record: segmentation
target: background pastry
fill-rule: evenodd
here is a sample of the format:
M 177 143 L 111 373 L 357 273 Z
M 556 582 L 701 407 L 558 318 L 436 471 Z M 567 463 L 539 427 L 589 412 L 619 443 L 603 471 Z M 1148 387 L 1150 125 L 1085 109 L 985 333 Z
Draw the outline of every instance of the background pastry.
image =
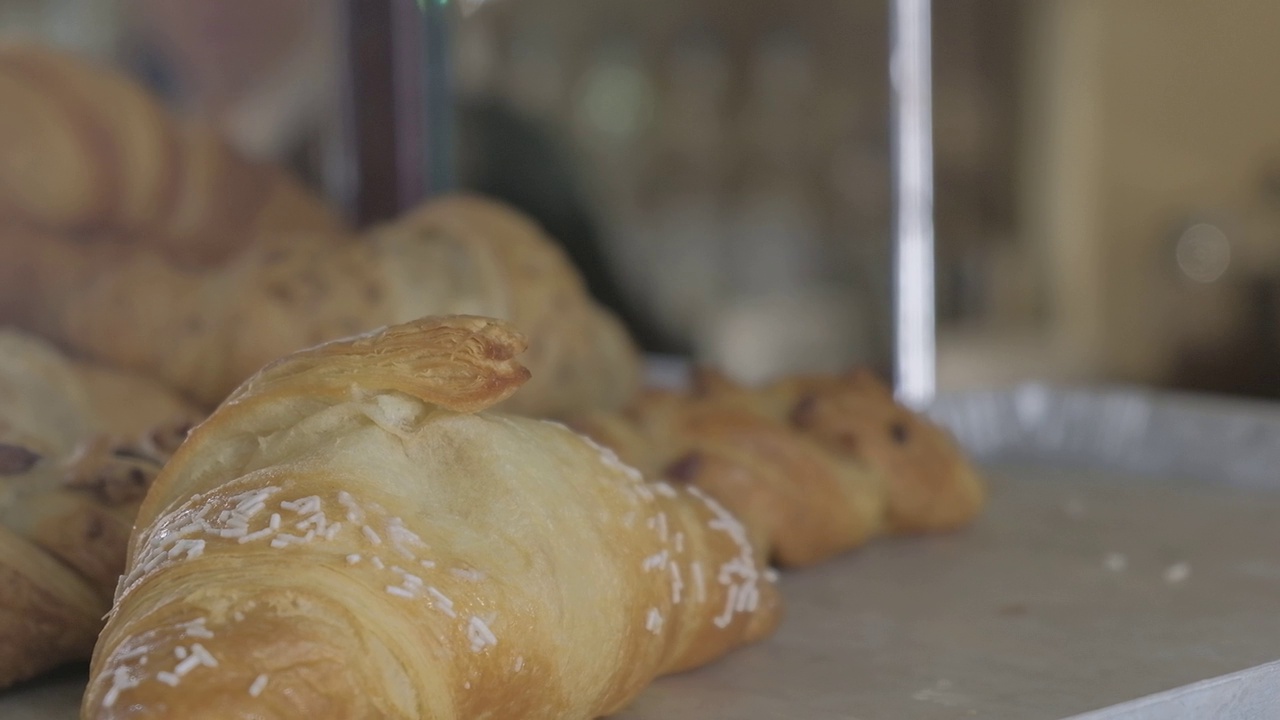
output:
M 36 44 L 8 42 L 0 44 L 0 152 L 0 224 L 23 224 L 51 234 L 101 236 L 162 251 L 169 261 L 189 267 L 221 260 L 252 243 L 259 235 L 283 232 L 344 233 L 347 229 L 339 214 L 288 174 L 270 164 L 250 162 L 231 150 L 213 130 L 195 121 L 178 120 L 132 80 L 114 70 Z
M 512 320 L 532 341 L 526 361 L 534 378 L 505 408 L 530 414 L 559 415 L 622 404 L 639 385 L 639 354 L 626 329 L 590 296 L 582 277 L 561 248 L 530 219 L 499 203 L 466 196 L 433 201 L 390 223 L 355 234 L 320 200 L 281 169 L 243 160 L 209 130 L 173 117 L 137 84 L 115 72 L 39 46 L 0 44 L 0 235 L 0 320 L 42 334 L 77 355 L 152 376 L 207 408 L 267 362 L 305 347 L 431 314 L 474 313 Z
M 188 406 L 153 383 L 107 369 L 70 362 L 44 341 L 12 330 L 0 330 L 0 639 L 0 688 L 70 661 L 87 659 L 121 571 L 134 514 L 151 479 L 197 417 Z
M 286 353 L 431 314 L 474 313 L 508 319 L 532 339 L 527 361 L 533 377 L 504 407 L 514 412 L 554 416 L 622 405 L 640 385 L 640 356 L 623 326 L 590 298 L 579 276 L 559 249 L 532 222 L 502 205 L 478 198 L 450 197 L 430 203 L 394 223 L 372 229 L 356 240 L 338 240 L 326 235 L 286 235 L 263 240 L 223 263 L 203 269 L 178 268 L 157 250 L 109 243 L 81 243 L 56 235 L 20 229 L 0 234 L 0 320 L 13 322 L 54 340 L 78 354 L 152 376 L 209 408 L 257 369 Z

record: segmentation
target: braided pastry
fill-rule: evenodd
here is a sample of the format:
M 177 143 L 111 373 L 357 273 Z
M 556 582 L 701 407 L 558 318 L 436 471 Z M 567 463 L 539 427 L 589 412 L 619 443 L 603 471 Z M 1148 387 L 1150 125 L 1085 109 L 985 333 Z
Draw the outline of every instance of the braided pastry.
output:
M 973 467 L 945 431 L 895 402 L 890 390 L 868 371 L 859 369 L 842 376 L 792 376 L 760 389 L 743 388 L 715 371 L 698 370 L 691 393 L 660 391 L 644 393 L 620 413 L 595 412 L 570 421 L 571 426 L 614 450 L 626 461 L 652 477 L 704 489 L 745 521 L 759 550 L 772 552 L 768 558 L 783 567 L 807 566 L 858 546 L 878 534 L 937 532 L 955 529 L 971 521 L 984 503 L 984 486 Z

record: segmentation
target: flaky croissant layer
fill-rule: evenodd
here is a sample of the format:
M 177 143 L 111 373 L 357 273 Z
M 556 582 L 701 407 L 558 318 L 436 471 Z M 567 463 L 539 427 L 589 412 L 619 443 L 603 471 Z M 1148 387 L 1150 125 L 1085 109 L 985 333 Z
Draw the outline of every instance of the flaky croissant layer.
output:
M 144 503 L 113 613 L 96 649 L 83 718 L 594 718 L 621 709 L 658 675 L 699 665 L 772 631 L 781 615 L 777 591 L 738 520 L 698 489 L 648 483 L 610 452 L 556 423 L 482 412 L 511 393 L 528 375 L 514 359 L 524 343 L 507 325 L 481 318 L 450 317 L 400 326 L 356 341 L 329 344 L 275 363 L 243 386 L 193 434 L 163 472 Z

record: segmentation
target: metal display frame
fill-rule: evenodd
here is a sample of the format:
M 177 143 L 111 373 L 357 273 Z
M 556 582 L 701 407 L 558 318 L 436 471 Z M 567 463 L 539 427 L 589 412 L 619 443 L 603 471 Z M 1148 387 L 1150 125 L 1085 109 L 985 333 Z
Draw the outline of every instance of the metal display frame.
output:
M 347 0 L 346 18 L 348 109 L 347 157 L 353 182 L 350 214 L 361 224 L 388 219 L 426 198 L 454 188 L 454 144 L 452 35 L 454 9 L 452 0 L 393 0 L 374 4 Z M 932 107 L 932 0 L 889 0 L 889 64 L 892 207 L 893 379 L 898 397 L 915 408 L 927 405 L 936 394 L 935 245 L 934 241 Z
M 914 407 L 927 406 L 936 393 L 935 243 L 934 238 L 932 110 L 932 29 L 930 0 L 890 0 L 890 69 L 893 202 L 894 383 L 900 400 Z

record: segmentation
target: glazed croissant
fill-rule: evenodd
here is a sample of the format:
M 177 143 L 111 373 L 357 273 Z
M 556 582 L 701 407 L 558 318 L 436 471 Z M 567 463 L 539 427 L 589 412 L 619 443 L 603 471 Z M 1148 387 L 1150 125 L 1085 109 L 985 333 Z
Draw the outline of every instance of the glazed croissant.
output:
M 567 257 L 531 220 L 495 202 L 469 197 L 453 197 L 434 201 L 394 223 L 372 229 L 356 242 L 319 235 L 283 236 L 254 245 L 223 264 L 202 270 L 180 270 L 155 251 L 106 243 L 78 243 L 56 236 L 24 230 L 0 235 L 0 318 L 52 338 L 79 354 L 156 377 L 205 406 L 212 407 L 264 363 L 315 344 L 428 315 L 462 313 L 506 318 L 532 340 L 526 362 L 534 376 L 504 407 L 515 412 L 553 416 L 620 405 L 637 389 L 640 373 L 639 354 L 622 326 L 592 299 Z
M 530 377 L 515 358 L 524 342 L 506 323 L 472 316 L 424 320 L 287 356 L 248 381 L 194 431 L 160 474 L 143 504 L 111 616 L 96 648 L 81 716 L 87 719 L 229 717 L 454 720 L 489 718 L 588 720 L 623 708 L 657 675 L 694 667 L 770 633 L 781 611 L 772 574 L 758 562 L 739 521 L 698 488 L 646 483 L 612 453 L 554 422 L 485 412 Z
M 54 234 L 104 234 L 159 249 L 173 262 L 195 266 L 222 259 L 249 244 L 257 235 L 283 232 L 342 233 L 345 227 L 338 215 L 281 169 L 240 158 L 207 126 L 177 121 L 139 85 L 115 71 L 37 44 L 0 44 L 0 217 L 0 223 L 20 223 Z
M 591 413 L 570 421 L 571 426 L 616 451 L 621 458 L 651 477 L 700 488 L 719 500 L 752 530 L 755 547 L 783 568 L 809 565 L 854 548 L 881 533 L 917 533 L 953 530 L 973 520 L 985 501 L 984 485 L 972 465 L 946 432 L 895 401 L 890 390 L 868 371 L 859 369 L 841 376 L 791 376 L 759 389 L 741 387 L 715 371 L 697 371 L 691 392 L 650 391 L 637 397 L 622 413 Z
M 153 383 L 102 368 L 73 364 L 41 340 L 14 331 L 0 331 L 0 688 L 34 676 L 63 663 L 88 659 L 123 566 L 132 519 L 149 483 L 194 418 L 189 408 Z

